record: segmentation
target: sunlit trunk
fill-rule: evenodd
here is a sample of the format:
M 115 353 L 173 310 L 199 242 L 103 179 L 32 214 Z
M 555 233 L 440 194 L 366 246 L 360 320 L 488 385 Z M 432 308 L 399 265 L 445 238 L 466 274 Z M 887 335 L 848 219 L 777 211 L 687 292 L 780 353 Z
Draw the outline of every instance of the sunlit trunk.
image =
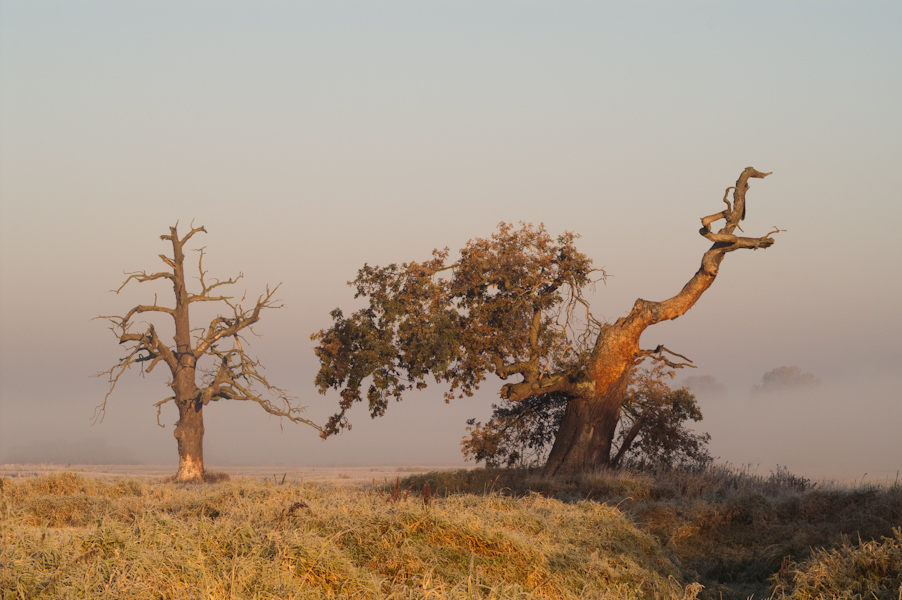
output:
M 618 423 L 623 400 L 625 396 L 631 369 L 627 369 L 622 376 L 603 389 L 596 389 L 596 395 L 574 398 L 569 402 L 559 430 L 543 471 L 545 476 L 595 471 L 609 466 L 612 443 Z
M 204 478 L 203 441 L 204 429 L 202 408 L 203 404 L 199 402 L 188 402 L 186 403 L 178 403 L 179 419 L 175 426 L 174 435 L 178 442 L 179 466 L 174 481 L 184 483 L 197 483 L 202 482 Z

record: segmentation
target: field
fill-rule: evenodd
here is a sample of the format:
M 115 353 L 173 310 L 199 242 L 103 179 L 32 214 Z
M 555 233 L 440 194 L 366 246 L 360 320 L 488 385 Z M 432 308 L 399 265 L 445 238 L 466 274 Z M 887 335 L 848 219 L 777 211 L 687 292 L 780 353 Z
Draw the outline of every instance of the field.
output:
M 902 491 L 901 485 L 820 486 L 781 470 L 765 477 L 719 466 L 700 473 L 605 473 L 569 478 L 541 479 L 525 471 L 484 469 L 420 472 L 346 470 L 318 480 L 309 471 L 223 478 L 221 483 L 198 486 L 165 485 L 153 472 L 131 477 L 109 472 L 6 471 L 0 482 L 0 596 L 3 600 L 23 598 L 523 598 L 687 598 L 902 598 Z

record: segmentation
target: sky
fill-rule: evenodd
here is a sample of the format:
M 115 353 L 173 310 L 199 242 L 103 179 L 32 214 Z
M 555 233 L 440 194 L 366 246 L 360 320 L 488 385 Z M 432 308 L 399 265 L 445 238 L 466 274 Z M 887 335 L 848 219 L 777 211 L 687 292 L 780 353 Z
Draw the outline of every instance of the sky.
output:
M 99 315 L 122 314 L 136 303 L 167 299 L 167 285 L 132 285 L 115 295 L 127 272 L 159 269 L 169 225 L 205 225 L 197 240 L 211 276 L 245 275 L 235 293 L 255 296 L 277 282 L 284 308 L 265 314 L 249 344 L 272 382 L 296 396 L 310 419 L 322 423 L 337 409 L 337 394 L 318 395 L 312 382 L 318 366 L 309 335 L 330 325 L 329 311 L 359 307 L 347 283 L 360 267 L 427 259 L 434 248 L 460 249 L 469 239 L 490 236 L 500 221 L 543 223 L 553 235 L 569 229 L 582 235 L 577 246 L 610 275 L 590 296 L 594 315 L 611 321 L 627 313 L 636 299 L 670 298 L 693 275 L 708 244 L 698 233 L 699 218 L 721 210 L 724 191 L 747 165 L 774 174 L 751 184 L 743 229 L 754 237 L 781 228 L 773 248 L 728 254 L 715 283 L 687 315 L 646 330 L 642 346 L 664 345 L 696 362 L 691 374 L 715 376 L 727 392 L 699 395 L 713 454 L 732 464 L 826 476 L 890 476 L 902 468 L 902 272 L 896 225 L 902 217 L 898 180 L 902 156 L 902 6 L 897 2 L 408 2 L 4 1 L 0 5 L 0 461 L 177 463 L 173 405 L 165 406 L 159 428 L 153 403 L 168 395 L 165 373 L 131 374 L 117 387 L 99 424 L 90 419 L 108 386 L 93 375 L 116 363 L 122 349 Z M 281 423 L 253 405 L 217 403 L 205 410 L 207 464 L 364 465 L 464 465 L 459 446 L 467 418 L 487 419 L 500 384 L 489 379 L 475 397 L 444 404 L 439 386 L 409 395 L 376 421 L 360 406 L 350 413 L 354 429 L 323 442 L 310 427 Z M 816 389 L 763 397 L 750 392 L 767 371 L 794 365 L 821 381 Z

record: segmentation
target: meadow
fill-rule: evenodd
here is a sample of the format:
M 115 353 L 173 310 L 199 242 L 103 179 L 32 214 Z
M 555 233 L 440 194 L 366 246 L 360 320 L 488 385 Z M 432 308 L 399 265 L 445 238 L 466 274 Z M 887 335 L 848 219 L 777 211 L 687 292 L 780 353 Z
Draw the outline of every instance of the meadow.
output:
M 780 469 L 766 477 L 720 466 L 699 472 L 606 472 L 576 477 L 544 479 L 523 470 L 484 469 L 430 472 L 366 485 L 334 485 L 283 478 L 223 477 L 221 483 L 186 486 L 128 477 L 96 477 L 64 472 L 25 478 L 0 477 L 0 596 L 3 600 L 25 598 L 377 598 L 558 599 L 825 598 L 902 599 L 902 487 L 896 482 L 885 485 L 818 485 Z

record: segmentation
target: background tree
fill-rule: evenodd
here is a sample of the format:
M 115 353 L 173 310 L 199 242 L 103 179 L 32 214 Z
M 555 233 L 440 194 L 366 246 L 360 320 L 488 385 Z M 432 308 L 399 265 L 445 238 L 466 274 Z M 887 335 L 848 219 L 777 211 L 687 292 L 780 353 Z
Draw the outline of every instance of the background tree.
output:
M 710 375 L 697 376 L 693 375 L 685 378 L 682 383 L 682 386 L 688 388 L 694 393 L 703 397 L 722 397 L 729 393 L 727 387 L 716 378 Z
M 702 415 L 695 398 L 685 387 L 673 391 L 667 383 L 674 373 L 659 363 L 648 369 L 636 369 L 624 402 L 610 466 L 628 465 L 640 469 L 663 467 L 702 467 L 713 461 L 706 447 L 711 436 L 694 432 L 687 427 L 688 421 L 701 421 Z M 565 413 L 568 400 L 563 394 L 554 394 L 547 398 L 539 396 L 517 403 L 506 401 L 493 406 L 493 416 L 485 425 L 472 419 L 468 421 L 468 435 L 461 441 L 462 451 L 466 457 L 491 467 L 504 466 L 530 467 L 539 465 L 544 461 Z
M 168 384 L 174 394 L 156 403 L 158 425 L 162 405 L 172 400 L 180 413 L 173 432 L 178 444 L 179 468 L 173 480 L 180 482 L 200 482 L 205 474 L 203 455 L 203 408 L 211 402 L 221 400 L 238 400 L 255 402 L 272 415 L 319 428 L 312 422 L 301 417 L 302 408 L 294 406 L 285 391 L 269 384 L 262 372 L 260 362 L 246 354 L 243 333 L 259 321 L 262 310 L 282 307 L 273 297 L 279 286 L 263 293 L 251 308 L 243 308 L 244 298 L 236 303 L 231 296 L 220 295 L 221 289 L 236 283 L 242 275 L 226 280 L 208 280 L 203 265 L 204 248 L 198 249 L 199 290 L 195 293 L 187 291 L 185 268 L 185 244 L 197 233 L 207 231 L 202 227 L 193 228 L 180 239 L 175 225 L 160 239 L 171 242 L 173 256 L 158 255 L 171 270 L 149 274 L 144 271 L 131 273 L 117 290 L 117 294 L 132 281 L 143 283 L 158 280 L 169 280 L 173 286 L 174 306 L 158 306 L 155 296 L 153 305 L 136 305 L 123 316 L 107 316 L 97 317 L 109 320 L 119 343 L 125 346 L 125 355 L 116 365 L 97 375 L 109 377 L 109 390 L 95 412 L 95 419 L 102 419 L 108 400 L 121 376 L 134 365 L 148 374 L 161 362 L 170 370 L 171 378 Z M 191 329 L 189 308 L 196 303 L 223 303 L 229 312 L 214 317 L 206 328 Z M 172 319 L 175 335 L 171 346 L 163 341 L 152 323 L 134 323 L 139 316 L 165 315 Z M 200 366 L 200 360 L 208 357 L 210 365 Z
M 752 393 L 761 393 L 780 392 L 804 389 L 809 389 L 817 386 L 820 382 L 812 373 L 804 372 L 797 366 L 781 366 L 765 373 L 762 377 L 762 382 L 753 386 Z
M 324 437 L 348 427 L 347 409 L 366 397 L 372 417 L 383 414 L 391 397 L 399 399 L 409 388 L 424 389 L 429 378 L 447 385 L 446 400 L 458 395 L 471 395 L 489 374 L 516 381 L 502 385 L 500 398 L 518 403 L 535 398 L 566 398 L 566 407 L 544 470 L 545 474 L 592 470 L 612 464 L 611 448 L 634 367 L 647 356 L 675 368 L 689 362 L 672 362 L 664 345 L 648 351 L 640 348 L 639 338 L 648 326 L 683 315 L 712 284 L 727 253 L 737 250 L 768 248 L 777 230 L 758 238 L 736 236 L 734 232 L 745 215 L 748 180 L 769 175 L 748 167 L 724 195 L 725 210 L 703 218 L 700 234 L 714 243 L 702 257 L 701 267 L 676 296 L 659 302 L 638 299 L 629 314 L 612 323 L 602 323 L 590 315 L 583 290 L 604 273 L 591 267 L 591 260 L 574 248 L 575 234 L 567 232 L 553 240 L 542 227 L 501 225 L 493 238 L 470 240 L 455 261 L 449 261 L 449 249 L 434 251 L 431 261 L 381 267 L 364 266 L 351 284 L 369 305 L 346 318 L 338 308 L 332 312 L 333 326 L 313 335 L 321 365 L 315 381 L 322 394 L 332 387 L 340 392 L 339 411 L 326 423 Z M 710 226 L 723 218 L 724 226 L 715 233 Z

